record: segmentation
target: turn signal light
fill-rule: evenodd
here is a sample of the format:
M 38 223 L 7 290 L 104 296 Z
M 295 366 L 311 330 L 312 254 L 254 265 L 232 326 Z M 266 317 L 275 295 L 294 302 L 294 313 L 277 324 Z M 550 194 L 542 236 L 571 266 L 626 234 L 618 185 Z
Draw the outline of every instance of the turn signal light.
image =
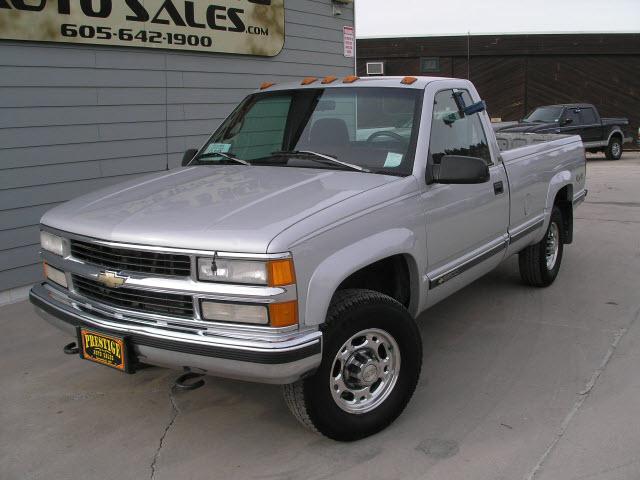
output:
M 352 83 L 358 80 L 359 78 L 360 77 L 353 75 L 349 75 L 351 76 L 348 76 L 343 79 L 343 83 Z
M 270 327 L 285 327 L 295 325 L 298 323 L 297 307 L 297 301 L 289 301 L 291 302 L 269 304 L 269 309 Z
M 403 84 L 410 85 L 414 83 L 418 80 L 416 77 L 409 76 L 405 76 L 402 80 L 401 83 Z
M 267 270 L 268 286 L 283 286 L 295 283 L 295 274 L 292 259 L 273 260 L 267 263 Z

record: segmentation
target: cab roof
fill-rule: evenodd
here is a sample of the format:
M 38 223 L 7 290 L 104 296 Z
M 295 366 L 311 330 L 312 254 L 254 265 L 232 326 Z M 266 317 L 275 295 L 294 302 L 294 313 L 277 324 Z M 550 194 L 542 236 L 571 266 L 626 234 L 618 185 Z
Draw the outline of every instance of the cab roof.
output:
M 374 77 L 360 77 L 351 82 L 345 83 L 343 79 L 348 77 L 338 77 L 333 81 L 326 83 L 322 83 L 324 77 L 318 77 L 315 81 L 306 83 L 307 80 L 315 77 L 311 77 L 292 82 L 270 84 L 264 88 L 260 88 L 259 91 L 273 91 L 298 89 L 335 88 L 362 87 L 391 87 L 417 89 L 423 89 L 431 82 L 442 80 L 453 79 L 445 77 L 408 76 L 376 76 Z M 401 83 L 406 78 L 417 79 L 410 84 Z M 306 84 L 301 83 L 305 81 Z

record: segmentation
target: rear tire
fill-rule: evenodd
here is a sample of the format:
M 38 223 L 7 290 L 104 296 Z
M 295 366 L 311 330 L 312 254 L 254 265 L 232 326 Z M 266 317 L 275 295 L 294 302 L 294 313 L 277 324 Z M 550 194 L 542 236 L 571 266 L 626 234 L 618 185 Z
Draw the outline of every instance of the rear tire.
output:
M 617 136 L 613 136 L 611 139 L 607 148 L 605 151 L 605 155 L 608 160 L 618 160 L 621 158 L 623 151 L 622 140 Z
M 422 363 L 422 347 L 420 333 L 414 320 L 400 303 L 390 297 L 374 291 L 361 289 L 350 289 L 336 292 L 329 310 L 326 323 L 323 327 L 323 358 L 320 366 L 314 375 L 283 387 L 284 398 L 293 415 L 305 426 L 332 439 L 340 441 L 354 441 L 374 434 L 384 429 L 400 415 L 409 401 L 417 385 Z
M 519 253 L 519 269 L 522 280 L 529 285 L 537 287 L 546 287 L 552 284 L 558 274 L 562 260 L 563 250 L 563 239 L 565 238 L 563 228 L 563 219 L 561 211 L 557 206 L 553 206 L 550 222 L 546 233 L 542 240 L 536 244 L 526 248 Z

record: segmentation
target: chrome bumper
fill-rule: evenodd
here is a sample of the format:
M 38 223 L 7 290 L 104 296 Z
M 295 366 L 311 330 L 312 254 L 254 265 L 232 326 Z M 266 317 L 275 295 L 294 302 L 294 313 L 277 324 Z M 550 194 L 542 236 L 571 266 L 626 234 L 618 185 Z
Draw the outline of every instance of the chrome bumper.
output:
M 322 333 L 316 330 L 312 331 L 283 333 L 268 339 L 263 336 L 255 339 L 218 336 L 209 332 L 197 332 L 173 331 L 155 327 L 122 322 L 83 310 L 71 299 L 46 287 L 46 284 L 38 284 L 30 292 L 30 299 L 40 317 L 74 337 L 78 326 L 92 327 L 102 332 L 129 336 L 136 356 L 141 363 L 177 369 L 187 367 L 210 375 L 264 383 L 283 384 L 291 383 L 313 372 L 320 365 L 322 354 Z

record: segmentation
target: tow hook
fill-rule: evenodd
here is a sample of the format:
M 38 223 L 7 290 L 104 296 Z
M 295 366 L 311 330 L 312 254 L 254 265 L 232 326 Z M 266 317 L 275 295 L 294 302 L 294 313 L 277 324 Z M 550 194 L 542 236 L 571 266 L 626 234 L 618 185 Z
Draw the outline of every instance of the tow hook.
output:
M 77 355 L 79 352 L 79 348 L 76 344 L 76 342 L 71 342 L 63 347 L 63 352 L 68 355 Z
M 176 389 L 187 391 L 190 390 L 195 390 L 201 387 L 205 384 L 205 380 L 202 378 L 204 374 L 191 371 L 187 368 L 185 368 L 185 372 L 181 375 L 174 381 L 174 385 Z

